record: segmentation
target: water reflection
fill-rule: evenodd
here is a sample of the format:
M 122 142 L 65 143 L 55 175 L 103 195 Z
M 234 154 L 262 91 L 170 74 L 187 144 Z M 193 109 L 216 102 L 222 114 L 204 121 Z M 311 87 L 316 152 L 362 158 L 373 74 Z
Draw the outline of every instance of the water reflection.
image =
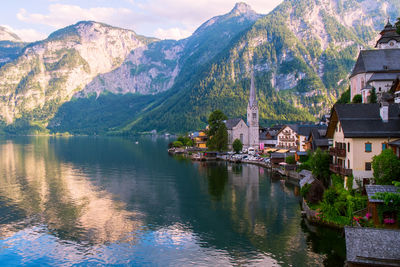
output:
M 19 138 L 0 142 L 0 262 L 7 264 L 62 265 L 81 264 L 85 265 L 108 264 L 152 265 L 205 265 L 209 266 L 252 265 L 276 266 L 280 265 L 313 266 L 341 262 L 330 260 L 338 255 L 320 247 L 333 247 L 328 243 L 338 237 L 333 234 L 316 242 L 313 233 L 302 227 L 298 200 L 294 186 L 272 179 L 264 169 L 253 165 L 227 163 L 223 162 L 203 163 L 168 156 L 165 151 L 168 141 L 161 139 L 140 139 L 137 145 L 136 139 L 76 137 L 72 138 L 39 138 Z
M 142 225 L 139 214 L 126 210 L 123 202 L 115 201 L 107 191 L 99 189 L 90 182 L 86 174 L 74 168 L 74 166 L 57 160 L 53 150 L 48 148 L 49 144 L 48 139 L 38 138 L 28 145 L 22 144 L 16 144 L 10 141 L 0 146 L 0 197 L 3 201 L 3 209 L 0 227 L 0 238 L 8 237 L 27 225 L 38 224 L 45 224 L 52 234 L 63 239 L 76 240 L 96 244 L 118 241 Z

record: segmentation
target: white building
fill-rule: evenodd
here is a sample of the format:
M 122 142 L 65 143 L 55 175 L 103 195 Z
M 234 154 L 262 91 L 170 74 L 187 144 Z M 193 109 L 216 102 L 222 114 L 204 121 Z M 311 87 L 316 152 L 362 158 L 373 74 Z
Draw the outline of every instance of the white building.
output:
M 388 22 L 384 29 L 380 33 L 381 36 L 377 42 L 374 50 L 364 50 L 360 51 L 358 58 L 350 78 L 350 85 L 351 89 L 350 100 L 351 101 L 355 95 L 360 94 L 362 97 L 362 102 L 367 103 L 371 91 L 374 87 L 379 99 L 383 93 L 388 92 L 394 82 L 400 74 L 400 34 L 396 33 L 396 28 Z

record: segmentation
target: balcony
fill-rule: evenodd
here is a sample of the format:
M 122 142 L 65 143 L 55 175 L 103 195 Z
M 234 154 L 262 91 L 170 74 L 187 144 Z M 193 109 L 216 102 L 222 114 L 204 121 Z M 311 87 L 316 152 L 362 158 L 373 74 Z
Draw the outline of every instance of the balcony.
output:
M 346 157 L 346 150 L 344 149 L 333 147 L 331 148 L 330 148 L 329 152 L 331 156 L 342 157 Z
M 346 176 L 350 176 L 352 173 L 352 169 L 347 169 L 342 167 L 338 165 L 332 164 L 330 164 L 330 169 L 329 167 L 330 171 L 331 171 L 337 174 Z

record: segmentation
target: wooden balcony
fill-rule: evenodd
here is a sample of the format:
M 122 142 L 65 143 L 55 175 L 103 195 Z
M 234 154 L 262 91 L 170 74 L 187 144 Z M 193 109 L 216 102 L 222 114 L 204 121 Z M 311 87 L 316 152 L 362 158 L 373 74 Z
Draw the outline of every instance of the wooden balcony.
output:
M 329 152 L 331 156 L 342 157 L 346 157 L 346 151 L 345 149 L 335 148 L 337 147 L 334 147 L 330 148 Z
M 345 176 L 349 176 L 352 175 L 352 169 L 347 169 L 335 164 L 330 164 L 330 169 L 329 167 L 330 171 L 331 171 L 337 174 Z

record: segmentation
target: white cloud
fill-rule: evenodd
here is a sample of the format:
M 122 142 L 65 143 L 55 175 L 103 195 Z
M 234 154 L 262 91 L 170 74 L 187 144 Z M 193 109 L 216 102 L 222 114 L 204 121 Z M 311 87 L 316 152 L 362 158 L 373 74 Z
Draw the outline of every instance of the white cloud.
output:
M 2 25 L 2 26 L 7 28 L 10 31 L 14 33 L 20 37 L 22 41 L 29 42 L 31 42 L 44 39 L 48 36 L 47 35 L 41 32 L 39 32 L 34 29 L 17 29 L 13 28 L 8 25 Z
M 23 7 L 17 14 L 17 18 L 22 21 L 30 23 L 41 24 L 51 26 L 55 28 L 59 28 L 76 23 L 77 21 L 84 20 L 91 20 L 109 23 L 119 23 L 123 20 L 132 15 L 132 11 L 130 9 L 124 8 L 97 7 L 86 9 L 76 5 L 55 4 L 51 4 L 49 7 L 49 14 L 29 13 Z
M 174 28 L 165 29 L 159 28 L 157 29 L 154 34 L 155 36 L 156 37 L 160 39 L 172 39 L 177 40 L 185 38 L 190 36 L 192 32 L 187 30 L 184 30 L 176 27 Z
M 48 0 L 53 2 L 48 7 L 48 12 L 42 14 L 38 13 L 31 13 L 25 9 L 20 9 L 17 15 L 18 20 L 33 24 L 40 24 L 50 26 L 55 29 L 67 26 L 75 23 L 81 20 L 92 20 L 106 23 L 115 26 L 131 29 L 141 34 L 149 36 L 153 34 L 159 38 L 174 39 L 185 38 L 198 27 L 207 20 L 215 16 L 227 13 L 232 9 L 238 0 L 150 0 L 144 1 L 128 0 L 124 0 L 125 4 L 128 4 L 130 8 L 118 7 L 101 7 L 83 8 L 77 5 L 68 5 L 54 2 L 57 0 Z M 248 0 L 247 2 L 257 13 L 266 14 L 283 0 Z

